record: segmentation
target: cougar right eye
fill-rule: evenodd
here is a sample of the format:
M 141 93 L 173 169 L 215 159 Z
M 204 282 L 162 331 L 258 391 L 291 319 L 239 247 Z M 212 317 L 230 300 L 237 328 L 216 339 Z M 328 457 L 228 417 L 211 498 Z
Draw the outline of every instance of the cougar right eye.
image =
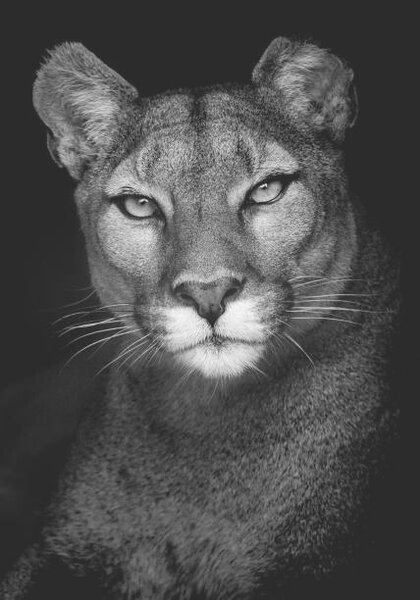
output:
M 130 195 L 126 195 L 111 199 L 126 217 L 133 219 L 140 220 L 150 218 L 158 214 L 159 210 L 155 202 L 150 198 L 142 196 Z

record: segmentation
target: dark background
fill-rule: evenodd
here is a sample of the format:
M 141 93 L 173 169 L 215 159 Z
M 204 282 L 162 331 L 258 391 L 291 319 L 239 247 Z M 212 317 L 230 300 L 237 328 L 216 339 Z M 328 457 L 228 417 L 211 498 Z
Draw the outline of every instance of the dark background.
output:
M 339 2 L 331 12 L 318 7 L 310 15 L 302 4 L 294 10 L 280 3 L 258 3 L 231 13 L 215 5 L 196 3 L 194 10 L 167 9 L 163 4 L 147 10 L 141 5 L 131 12 L 114 4 L 113 12 L 101 11 L 94 15 L 71 12 L 70 6 L 50 12 L 30 14 L 17 6 L 11 19 L 3 21 L 6 45 L 3 51 L 3 101 L 7 102 L 3 116 L 3 174 L 1 212 L 1 238 L 4 245 L 1 254 L 2 343 L 1 384 L 20 378 L 56 361 L 64 349 L 50 323 L 64 312 L 57 307 L 82 299 L 89 291 L 81 289 L 89 285 L 82 242 L 72 200 L 73 183 L 65 171 L 53 163 L 46 148 L 45 130 L 32 107 L 31 90 L 36 71 L 47 50 L 63 41 L 80 41 L 133 84 L 145 95 L 171 88 L 236 80 L 248 80 L 253 67 L 271 40 L 279 34 L 311 39 L 324 47 L 332 49 L 354 68 L 360 105 L 359 119 L 348 140 L 348 161 L 353 189 L 362 197 L 372 219 L 396 248 L 401 248 L 404 237 L 402 216 L 405 199 L 400 192 L 401 175 L 395 166 L 399 156 L 397 107 L 402 106 L 400 74 L 401 58 L 396 49 L 404 39 L 396 37 L 397 24 L 392 13 L 348 10 Z
M 153 10 L 140 3 L 129 12 L 124 4 L 115 3 L 109 13 L 105 9 L 89 15 L 66 3 L 51 12 L 31 11 L 18 5 L 3 18 L 2 48 L 2 162 L 3 168 L 0 217 L 1 237 L 1 340 L 0 385 L 5 384 L 36 372 L 65 356 L 64 343 L 58 338 L 52 323 L 58 316 L 75 309 L 61 307 L 87 296 L 89 283 L 81 235 L 72 198 L 74 185 L 65 171 L 54 164 L 47 151 L 45 130 L 33 109 L 31 95 L 35 73 L 48 49 L 63 41 L 80 41 L 146 95 L 173 88 L 231 81 L 249 80 L 252 69 L 271 40 L 279 35 L 307 38 L 337 53 L 354 68 L 360 106 L 359 119 L 348 137 L 348 166 L 353 190 L 362 198 L 370 219 L 383 233 L 395 250 L 404 256 L 408 198 L 403 191 L 404 172 L 400 160 L 412 131 L 402 128 L 401 117 L 405 110 L 406 81 L 402 66 L 405 62 L 406 27 L 391 9 L 375 10 L 338 3 L 330 11 L 317 4 L 310 13 L 304 4 L 255 2 L 249 7 L 238 5 L 236 11 L 226 1 L 223 6 L 197 2 L 191 10 L 181 9 L 179 4 L 156 4 Z M 387 544 L 374 568 L 382 580 L 378 584 L 378 597 L 392 597 L 406 586 L 406 516 L 410 514 L 401 478 L 396 479 L 393 504 L 398 512 L 390 526 Z

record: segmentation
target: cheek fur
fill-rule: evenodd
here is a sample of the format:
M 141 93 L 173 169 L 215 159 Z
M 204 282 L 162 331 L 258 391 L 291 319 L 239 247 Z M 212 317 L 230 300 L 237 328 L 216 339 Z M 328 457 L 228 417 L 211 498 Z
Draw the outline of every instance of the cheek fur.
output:
M 268 265 L 274 259 L 276 265 L 279 258 L 293 256 L 302 248 L 322 218 L 322 209 L 317 207 L 310 193 L 295 189 L 286 198 L 269 207 L 264 207 L 255 211 L 250 225 L 251 231 L 259 247 L 259 254 L 263 255 L 263 259 Z
M 99 221 L 97 230 L 99 243 L 102 252 L 112 265 L 130 276 L 150 279 L 152 281 L 158 280 L 161 267 L 162 245 L 161 232 L 155 224 L 134 224 L 115 214 L 118 209 L 114 207 L 103 215 Z

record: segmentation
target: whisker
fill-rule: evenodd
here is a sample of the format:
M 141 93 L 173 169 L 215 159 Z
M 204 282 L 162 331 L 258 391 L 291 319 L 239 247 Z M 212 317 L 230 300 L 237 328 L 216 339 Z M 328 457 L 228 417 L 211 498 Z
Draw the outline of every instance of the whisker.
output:
M 63 369 L 75 358 L 83 352 L 94 346 L 98 344 L 102 344 L 122 335 L 128 332 L 121 332 L 114 334 L 104 339 L 94 340 L 96 341 L 92 342 L 86 346 L 85 346 L 73 354 L 65 363 L 62 368 Z
M 281 320 L 283 319 L 277 318 L 276 319 L 276 323 L 278 323 L 282 324 L 286 326 L 290 326 L 289 325 L 286 321 Z
M 308 278 L 313 280 L 315 279 L 319 279 L 320 276 L 303 275 L 299 275 L 291 278 L 288 280 L 290 283 L 301 279 L 308 279 Z
M 270 347 L 274 354 L 277 350 L 279 347 L 281 351 L 283 351 L 286 345 L 286 341 L 276 333 L 274 332 L 270 332 L 271 336 L 268 341 Z M 269 364 L 268 358 L 267 360 L 268 364 Z
M 333 321 L 352 324 L 355 325 L 361 325 L 360 323 L 347 319 L 343 319 L 331 317 L 316 317 L 313 316 L 309 317 L 291 317 L 292 320 L 305 320 L 309 321 L 316 320 L 329 321 Z
M 71 340 L 66 344 L 66 348 L 83 339 L 86 338 L 103 333 L 107 332 L 116 331 L 122 331 L 127 332 L 126 328 L 125 326 L 122 326 L 118 327 L 114 327 L 95 331 L 87 333 L 77 337 L 72 340 Z
M 147 358 L 145 365 L 146 366 L 151 364 L 159 353 L 163 346 L 164 345 L 162 341 L 158 341 L 155 345 L 154 350 Z
M 365 297 L 379 295 L 375 293 L 338 293 L 336 294 L 328 294 L 314 295 L 306 296 L 306 298 L 316 299 L 320 298 L 329 297 L 333 297 L 335 298 L 344 296 L 349 297 Z
M 135 344 L 130 344 L 126 349 L 126 350 L 121 353 L 118 358 L 120 359 L 125 356 L 124 361 L 118 365 L 118 369 L 121 369 L 123 365 L 127 363 L 133 356 L 137 350 L 149 342 L 144 340 L 152 334 L 150 333 L 135 341 L 137 342 L 133 343 Z
M 214 388 L 210 396 L 209 401 L 210 402 L 212 401 L 216 393 L 219 383 L 219 378 L 216 378 Z
M 251 364 L 249 368 L 251 372 L 251 373 L 256 372 L 266 378 L 269 378 L 269 375 L 255 364 Z
M 59 334 L 59 338 L 73 331 L 78 331 L 79 329 L 83 329 L 95 327 L 110 324 L 119 323 L 122 327 L 120 319 L 112 318 L 107 319 L 100 321 L 96 321 L 88 323 L 74 325 L 66 326 Z
M 287 322 L 278 318 L 276 318 L 273 323 L 275 325 L 280 324 L 290 328 L 291 327 L 290 323 Z M 272 329 L 267 328 L 268 333 L 271 333 L 272 335 L 276 335 L 275 331 L 270 330 Z
M 315 365 L 312 358 L 310 356 L 295 339 L 286 333 L 281 334 L 297 347 L 307 358 L 314 368 Z
M 87 285 L 89 286 L 77 287 L 67 287 L 67 286 L 63 288 L 66 292 L 83 292 L 89 290 L 91 290 L 96 291 L 94 287 L 91 285 Z
M 126 347 L 119 354 L 106 364 L 97 372 L 96 377 L 109 367 L 125 356 L 126 356 L 128 352 L 131 357 L 132 355 L 130 351 L 133 346 L 139 347 L 141 342 L 146 338 L 152 334 L 148 333 L 141 338 L 137 339 Z
M 339 304 L 348 305 L 363 306 L 360 301 L 350 300 L 336 299 L 332 300 L 327 298 L 325 299 L 320 298 L 312 299 L 308 297 L 299 297 L 294 300 L 293 304 L 295 305 L 305 303 L 311 303 L 330 302 L 334 302 L 334 304 L 341 305 Z
M 107 309 L 112 308 L 123 306 L 128 306 L 132 308 L 132 304 L 130 303 L 117 303 L 113 304 L 102 305 L 99 307 L 92 307 L 95 308 L 97 310 L 103 310 Z
M 192 375 L 194 371 L 194 369 L 192 368 L 188 368 L 188 369 L 184 366 L 185 371 L 178 379 L 178 380 L 173 387 L 172 385 L 171 391 L 171 395 L 172 394 L 176 393 L 183 384 L 184 383 L 188 381 L 188 380 Z
M 156 341 L 152 341 L 152 343 L 139 355 L 130 363 L 129 368 L 132 369 L 137 362 L 144 356 L 145 356 L 154 349 L 156 345 Z
M 138 332 L 138 328 L 130 328 L 125 331 L 121 333 L 121 338 L 123 335 L 136 334 L 134 333 Z M 102 344 L 98 345 L 96 349 L 93 351 L 92 356 L 98 351 L 106 344 L 108 340 L 107 341 L 106 337 Z M 117 337 L 118 337 L 118 335 L 114 336 Z
M 372 313 L 376 314 L 382 311 L 369 310 L 360 308 L 338 307 L 314 306 L 297 306 L 296 309 L 286 310 L 290 313 L 297 312 L 303 312 L 320 311 L 324 310 L 328 311 L 353 312 L 368 313 Z
M 56 319 L 53 323 L 53 325 L 63 320 L 68 319 L 72 317 L 75 317 L 94 314 L 98 312 L 107 310 L 111 308 L 114 308 L 122 306 L 131 306 L 130 304 L 124 303 L 119 303 L 121 304 L 107 305 L 96 307 L 89 307 L 85 310 L 67 314 L 60 317 Z M 129 314 L 132 312 L 130 311 L 125 312 L 119 311 L 119 314 Z
M 147 358 L 146 365 L 151 364 L 159 354 L 160 350 L 161 351 L 165 344 L 164 345 L 164 341 L 159 335 L 159 337 L 155 342 L 154 346 L 155 348 L 151 355 Z
M 76 317 L 82 315 L 86 315 L 91 314 L 91 311 L 78 311 L 76 312 L 67 314 L 62 316 L 58 318 L 52 322 L 52 325 L 55 325 L 60 322 L 66 319 L 68 319 L 72 317 Z
M 325 282 L 329 283 L 342 282 L 348 282 L 365 281 L 364 279 L 346 278 L 329 278 L 326 277 L 322 278 L 316 279 L 298 284 L 293 287 L 296 289 L 309 285 L 315 285 L 319 283 Z
M 73 302 L 69 303 L 56 307 L 57 310 L 60 309 L 76 306 L 85 302 L 94 295 L 95 295 L 96 291 L 94 288 L 89 294 L 80 300 Z

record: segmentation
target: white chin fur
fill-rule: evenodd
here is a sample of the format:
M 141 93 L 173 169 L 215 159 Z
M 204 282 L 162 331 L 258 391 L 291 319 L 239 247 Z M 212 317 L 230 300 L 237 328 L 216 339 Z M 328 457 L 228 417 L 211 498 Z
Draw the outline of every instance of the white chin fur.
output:
M 219 347 L 209 343 L 195 347 L 177 354 L 176 359 L 189 369 L 198 372 L 207 377 L 212 378 L 216 378 L 220 377 L 229 378 L 240 375 L 248 369 L 252 370 L 261 356 L 263 351 L 263 344 L 252 345 L 234 342 L 228 342 Z
M 228 378 L 237 376 L 242 374 L 248 369 L 252 370 L 263 352 L 266 335 L 265 328 L 261 319 L 261 312 L 256 301 L 248 299 L 240 299 L 228 304 L 225 311 L 216 323 L 214 332 L 207 322 L 191 307 L 176 307 L 163 309 L 160 314 L 164 321 L 166 332 L 165 341 L 166 349 L 175 355 L 177 361 L 189 370 L 196 371 L 209 378 Z M 225 340 L 222 345 L 215 345 L 211 340 L 213 333 Z M 225 339 L 230 337 L 232 341 Z

